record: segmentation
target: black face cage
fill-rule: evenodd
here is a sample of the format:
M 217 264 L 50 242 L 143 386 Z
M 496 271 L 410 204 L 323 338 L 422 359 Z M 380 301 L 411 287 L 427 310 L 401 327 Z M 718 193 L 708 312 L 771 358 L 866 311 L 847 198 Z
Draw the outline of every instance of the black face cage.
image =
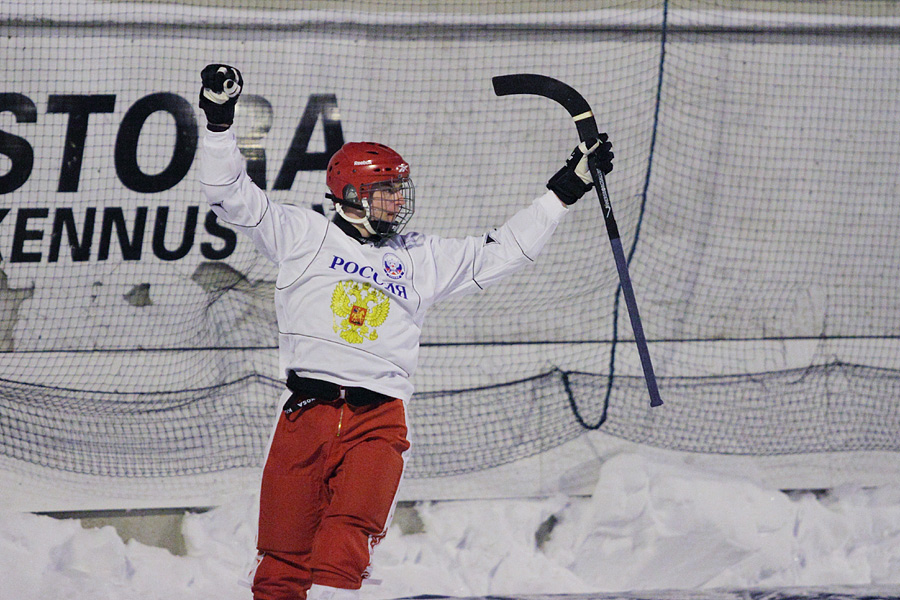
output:
M 376 183 L 363 186 L 361 191 L 369 206 L 367 211 L 369 222 L 381 242 L 388 240 L 401 232 L 414 214 L 415 186 L 410 178 L 403 178 L 394 180 Z M 391 196 L 399 194 L 403 202 L 391 219 L 385 220 L 376 219 L 374 203 L 379 201 L 375 198 L 380 192 Z

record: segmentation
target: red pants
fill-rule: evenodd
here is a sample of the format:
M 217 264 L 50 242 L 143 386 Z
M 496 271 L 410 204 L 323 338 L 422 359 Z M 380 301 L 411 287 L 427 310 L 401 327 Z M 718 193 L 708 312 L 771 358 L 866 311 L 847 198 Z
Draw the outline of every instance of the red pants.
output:
M 304 599 L 312 583 L 338 588 L 359 589 L 369 565 L 371 548 L 383 538 L 392 512 L 404 465 L 402 453 L 409 448 L 403 401 L 396 400 L 373 406 L 353 407 L 338 400 L 317 404 L 299 414 L 280 415 L 263 473 L 260 500 L 258 548 L 262 556 L 254 578 L 253 591 L 255 600 Z

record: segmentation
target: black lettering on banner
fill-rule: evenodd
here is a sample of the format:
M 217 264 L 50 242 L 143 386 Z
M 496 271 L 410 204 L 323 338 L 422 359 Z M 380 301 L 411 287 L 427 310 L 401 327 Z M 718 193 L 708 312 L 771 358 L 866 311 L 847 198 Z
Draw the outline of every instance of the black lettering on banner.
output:
M 292 142 L 275 182 L 273 190 L 286 190 L 291 188 L 297 172 L 306 171 L 325 170 L 331 157 L 345 143 L 335 94 L 323 94 L 321 95 L 311 95 L 296 131 Z M 325 141 L 325 152 L 306 152 L 317 121 L 321 115 Z
M 16 190 L 26 182 L 32 171 L 34 160 L 34 152 L 32 146 L 23 138 L 0 130 L 0 153 L 8 157 L 13 164 L 7 173 L 0 175 L 0 194 L 5 194 Z M 0 112 L 12 112 L 17 122 L 26 123 L 35 123 L 37 119 L 37 109 L 34 103 L 27 97 L 18 93 L 0 93 Z
M 174 251 L 168 250 L 164 245 L 167 226 L 169 208 L 164 206 L 157 209 L 152 245 L 154 254 L 162 260 L 172 261 L 180 259 L 187 255 L 193 245 L 199 210 L 199 206 L 188 206 L 186 221 L 183 232 L 181 245 Z
M 4 208 L 0 208 L 0 223 L 3 223 L 2 222 L 9 213 L 11 209 Z M 2 255 L 0 255 L 0 261 L 2 261 Z
M 49 209 L 45 208 L 22 208 L 17 211 L 17 217 L 10 260 L 11 264 L 19 262 L 25 263 L 34 262 L 41 262 L 41 252 L 26 252 L 24 248 L 25 242 L 33 240 L 35 241 L 43 239 L 43 229 L 28 229 L 28 221 L 32 219 L 46 219 L 49 214 Z
M 134 191 L 144 193 L 156 193 L 172 188 L 182 180 L 191 167 L 196 150 L 198 137 L 196 117 L 191 106 L 184 98 L 172 93 L 161 92 L 145 96 L 130 107 L 123 119 L 116 140 L 114 157 L 116 172 L 121 182 L 128 188 Z M 143 126 L 149 116 L 158 111 L 166 111 L 174 117 L 176 128 L 176 139 L 171 160 L 168 166 L 159 173 L 151 175 L 141 171 L 137 159 L 138 140 Z
M 124 260 L 140 260 L 148 211 L 148 207 L 137 207 L 133 233 L 130 237 L 122 208 L 118 207 L 104 208 L 99 250 L 97 259 L 101 261 L 108 260 L 113 228 L 115 228 Z
M 237 243 L 237 235 L 235 231 L 219 224 L 216 216 L 214 212 L 210 210 L 206 215 L 205 224 L 205 228 L 208 233 L 225 241 L 224 247 L 220 250 L 216 250 L 211 243 L 205 242 L 201 243 L 201 252 L 204 257 L 210 260 L 221 260 L 231 255 L 235 250 Z
M 80 174 L 88 128 L 89 114 L 94 113 L 113 113 L 116 95 L 49 95 L 48 113 L 69 113 L 62 163 L 57 192 L 73 192 L 77 191 L 80 178 Z
M 67 235 L 68 244 L 71 249 L 71 256 L 73 261 L 89 261 L 96 215 L 96 208 L 91 207 L 86 209 L 83 233 L 80 243 L 78 239 L 77 229 L 72 208 L 57 208 L 55 215 L 48 258 L 48 262 L 58 262 L 61 244 L 64 227 Z

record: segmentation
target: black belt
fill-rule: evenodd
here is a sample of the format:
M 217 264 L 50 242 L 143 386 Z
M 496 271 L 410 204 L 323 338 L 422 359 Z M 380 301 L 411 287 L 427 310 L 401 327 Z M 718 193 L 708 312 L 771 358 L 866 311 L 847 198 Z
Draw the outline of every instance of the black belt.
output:
M 393 397 L 360 387 L 347 387 L 325 381 L 298 376 L 294 371 L 289 371 L 286 384 L 289 390 L 293 393 L 284 406 L 284 412 L 287 414 L 310 407 L 318 401 L 330 401 L 341 399 L 353 406 L 362 406 L 378 404 L 395 399 Z

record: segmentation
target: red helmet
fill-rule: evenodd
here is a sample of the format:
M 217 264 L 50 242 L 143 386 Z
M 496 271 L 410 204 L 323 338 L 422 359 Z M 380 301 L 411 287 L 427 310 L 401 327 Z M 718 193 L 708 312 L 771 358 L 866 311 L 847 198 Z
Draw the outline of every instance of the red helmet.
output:
M 397 152 L 382 144 L 373 142 L 348 142 L 330 158 L 326 172 L 326 184 L 331 193 L 325 196 L 335 202 L 339 213 L 346 219 L 363 224 L 370 233 L 382 239 L 386 239 L 400 232 L 414 211 L 414 187 L 410 178 L 410 166 Z M 372 192 L 381 189 L 389 189 L 393 193 L 402 192 L 403 206 L 397 214 L 392 216 L 390 221 L 374 219 L 371 211 Z M 366 217 L 357 220 L 344 214 L 340 204 L 365 211 Z

